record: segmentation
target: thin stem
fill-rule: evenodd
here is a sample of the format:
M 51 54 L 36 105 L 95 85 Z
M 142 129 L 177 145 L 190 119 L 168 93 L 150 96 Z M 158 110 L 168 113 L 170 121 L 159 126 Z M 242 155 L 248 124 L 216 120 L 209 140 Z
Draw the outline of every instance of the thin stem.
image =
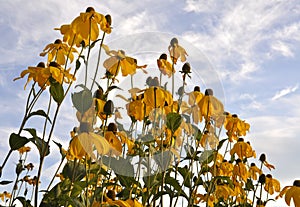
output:
M 93 79 L 92 84 L 90 89 L 92 92 L 93 87 L 95 83 L 96 77 L 98 73 L 98 70 L 100 62 L 101 52 L 103 43 L 105 36 L 106 33 L 104 32 L 102 37 L 99 50 L 98 57 L 97 61 L 96 68 Z

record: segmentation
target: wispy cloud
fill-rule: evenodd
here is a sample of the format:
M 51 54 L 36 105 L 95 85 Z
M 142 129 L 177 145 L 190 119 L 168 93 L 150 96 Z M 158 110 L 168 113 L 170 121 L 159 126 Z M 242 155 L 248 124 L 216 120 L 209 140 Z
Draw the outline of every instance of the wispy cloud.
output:
M 292 47 L 288 45 L 288 44 L 281 41 L 277 41 L 272 44 L 271 45 L 271 49 L 275 51 L 275 52 L 279 52 L 282 56 L 289 57 L 294 57 L 294 54 L 291 48 Z
M 275 54 L 287 57 L 294 57 L 292 45 L 299 41 L 300 27 L 299 20 L 300 12 L 295 5 L 299 5 L 295 0 L 289 1 L 281 1 L 277 0 L 267 1 L 228 1 L 224 2 L 208 1 L 207 6 L 202 5 L 204 1 L 198 0 L 186 0 L 185 12 L 192 12 L 201 14 L 201 24 L 204 28 L 205 32 L 193 31 L 184 32 L 184 36 L 191 41 L 205 53 L 212 61 L 215 67 L 228 79 L 235 83 L 242 83 L 243 80 L 253 78 L 255 73 L 263 68 L 263 63 L 270 58 L 275 58 Z
M 298 88 L 298 84 L 294 86 L 290 86 L 277 92 L 276 93 L 271 99 L 272 100 L 276 100 L 291 93 L 296 91 Z

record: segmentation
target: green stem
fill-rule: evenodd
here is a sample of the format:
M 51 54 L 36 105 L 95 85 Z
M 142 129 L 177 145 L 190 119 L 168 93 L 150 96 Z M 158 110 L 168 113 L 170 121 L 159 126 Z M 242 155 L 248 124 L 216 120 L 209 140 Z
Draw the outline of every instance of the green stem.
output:
M 96 77 L 97 75 L 100 62 L 101 52 L 103 43 L 105 36 L 106 33 L 104 31 L 101 41 L 99 51 L 97 61 L 96 68 L 93 79 L 92 84 L 90 89 L 92 92 L 93 87 L 95 83 Z

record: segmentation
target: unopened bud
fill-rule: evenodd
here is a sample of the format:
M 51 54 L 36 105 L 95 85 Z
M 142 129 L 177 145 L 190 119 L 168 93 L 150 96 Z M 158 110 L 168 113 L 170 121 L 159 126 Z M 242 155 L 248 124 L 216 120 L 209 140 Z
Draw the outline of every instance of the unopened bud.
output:
M 112 23 L 112 20 L 111 15 L 107 14 L 105 17 L 106 20 L 109 25 L 113 24 Z
M 93 7 L 88 7 L 86 10 L 87 14 L 89 12 L 95 11 Z
M 266 178 L 265 174 L 261 174 L 259 177 L 259 178 L 258 182 L 262 184 L 264 184 L 266 180 Z
M 206 89 L 205 91 L 205 95 L 208 96 L 210 95 L 213 96 L 213 90 L 211 89 Z
M 174 46 L 178 45 L 178 39 L 176 38 L 172 38 L 170 42 L 170 44 L 172 47 L 176 47 Z
M 107 131 L 110 131 L 114 133 L 114 135 L 117 131 L 117 124 L 113 123 L 110 123 L 108 126 Z
M 182 73 L 187 74 L 191 72 L 191 67 L 189 63 L 187 61 L 182 67 Z
M 266 160 L 266 155 L 264 153 L 260 155 L 259 159 L 261 162 L 265 162 Z
M 159 59 L 162 59 L 167 60 L 167 54 L 164 53 L 160 55 Z
M 109 100 L 105 103 L 104 108 L 104 110 L 103 110 L 106 115 L 112 115 L 114 110 L 114 106 L 113 101 Z

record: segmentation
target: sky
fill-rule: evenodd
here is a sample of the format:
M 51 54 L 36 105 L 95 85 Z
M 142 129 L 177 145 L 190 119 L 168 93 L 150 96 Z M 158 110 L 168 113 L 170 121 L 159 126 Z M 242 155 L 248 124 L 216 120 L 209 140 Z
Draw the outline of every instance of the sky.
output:
M 89 6 L 94 7 L 96 11 L 105 14 L 111 14 L 113 21 L 113 32 L 105 40 L 113 47 L 121 47 L 129 49 L 128 54 L 143 55 L 151 54 L 157 57 L 161 51 L 167 51 L 168 41 L 175 35 L 186 49 L 192 62 L 192 68 L 198 78 L 193 79 L 191 84 L 199 84 L 205 87 L 211 87 L 216 91 L 216 95 L 224 102 L 226 110 L 232 113 L 238 114 L 241 119 L 245 119 L 251 126 L 248 137 L 257 154 L 266 153 L 268 161 L 276 166 L 276 170 L 271 172 L 276 179 L 280 180 L 283 186 L 292 184 L 295 179 L 300 179 L 300 141 L 299 137 L 300 131 L 300 94 L 299 90 L 300 78 L 300 2 L 296 0 L 259 0 L 255 1 L 239 0 L 228 0 L 224 1 L 216 0 L 144 0 L 114 0 L 108 1 L 88 0 L 84 1 L 80 0 L 31 0 L 26 2 L 19 0 L 0 0 L 0 31 L 1 35 L 0 42 L 0 110 L 0 159 L 7 153 L 9 134 L 18 130 L 20 119 L 24 112 L 24 105 L 28 90 L 22 89 L 26 80 L 11 81 L 29 66 L 34 66 L 43 59 L 39 55 L 45 46 L 60 37 L 59 32 L 53 29 L 63 24 L 69 23 Z M 70 128 L 74 124 L 74 120 L 67 115 L 62 115 L 64 120 L 59 122 L 62 129 Z M 68 142 L 68 132 L 61 130 L 56 130 L 55 137 L 64 143 Z M 273 206 L 284 206 L 284 202 L 280 201 Z M 62 114 L 69 114 L 74 113 L 64 110 Z M 49 160 L 49 166 L 56 162 Z

